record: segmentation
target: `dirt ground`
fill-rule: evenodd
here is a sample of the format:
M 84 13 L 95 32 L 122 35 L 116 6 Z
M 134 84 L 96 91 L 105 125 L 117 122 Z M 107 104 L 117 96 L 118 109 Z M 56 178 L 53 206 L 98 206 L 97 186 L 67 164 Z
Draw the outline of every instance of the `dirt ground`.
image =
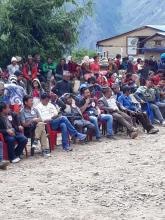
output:
M 38 155 L 33 158 L 29 158 L 24 160 L 18 164 L 10 166 L 7 172 L 3 171 L 0 172 L 0 220 L 102 220 L 165 220 L 165 128 L 160 128 L 160 135 L 151 135 L 141 134 L 137 140 L 131 140 L 122 135 L 115 141 L 107 141 L 105 138 L 102 143 L 98 143 L 94 142 L 90 144 L 75 146 L 73 152 L 67 153 L 63 152 L 61 148 L 57 148 L 50 159 L 45 159 Z

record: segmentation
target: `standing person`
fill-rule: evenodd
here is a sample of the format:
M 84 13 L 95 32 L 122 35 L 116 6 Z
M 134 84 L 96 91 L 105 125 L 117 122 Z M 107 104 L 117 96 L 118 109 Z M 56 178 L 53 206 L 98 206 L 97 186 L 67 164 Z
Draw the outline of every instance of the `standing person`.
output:
M 121 64 L 121 55 L 119 54 L 116 55 L 115 63 L 117 67 L 118 70 L 120 70 Z
M 70 81 L 70 72 L 66 71 L 64 71 L 63 74 L 63 80 L 60 81 L 56 83 L 55 87 L 52 89 L 52 92 L 56 94 L 56 95 L 60 97 L 61 96 L 66 93 L 73 93 L 73 90 L 72 85 Z
M 159 65 L 158 64 L 158 69 L 164 70 L 165 72 L 165 53 L 164 53 L 162 54 L 161 55 L 161 61 Z
M 47 60 L 47 62 L 43 64 L 43 68 L 42 72 L 43 70 L 43 75 L 45 80 L 50 80 L 52 75 L 55 77 L 56 70 L 56 66 L 57 66 L 55 62 L 53 62 L 52 58 L 49 57 Z
M 158 66 L 157 61 L 156 61 L 154 56 L 150 56 L 149 63 L 149 67 L 151 71 L 156 72 L 158 71 Z
M 37 69 L 37 77 L 39 78 L 40 82 L 43 82 L 44 81 L 42 69 L 41 56 L 39 54 L 35 54 L 34 59 L 34 64 L 36 65 Z
M 89 56 L 85 56 L 82 61 L 81 68 L 81 70 L 85 80 L 88 80 L 92 75 L 92 73 L 90 69 L 90 61 Z
M 46 87 L 45 91 L 48 92 L 50 92 L 51 88 L 50 90 L 50 86 L 52 77 L 53 75 L 55 79 L 56 65 L 56 63 L 49 57 L 47 60 L 47 62 L 43 64 L 43 68 L 42 73 L 43 71 L 43 76 L 44 80 L 46 83 L 45 87 Z
M 7 161 L 3 160 L 3 143 L 4 142 L 0 141 L 0 169 L 5 170 L 6 170 L 7 166 L 9 165 L 9 161 Z
M 3 134 L 8 146 L 8 154 L 9 160 L 13 163 L 18 163 L 20 160 L 20 156 L 22 155 L 24 148 L 25 148 L 28 141 L 28 139 L 22 134 L 23 130 L 23 128 L 20 124 L 19 118 L 18 117 L 16 113 L 11 113 L 10 115 L 10 110 L 8 105 L 2 102 L 0 104 L 0 133 L 2 133 Z M 18 144 L 16 148 L 15 149 L 16 143 L 17 142 Z
M 133 56 L 129 56 L 128 59 L 128 61 L 127 72 L 131 74 L 134 74 L 134 62 L 133 64 L 134 60 L 134 57 Z
M 21 71 L 19 70 L 17 70 L 14 74 L 17 78 L 17 82 L 15 83 L 19 86 L 21 86 L 26 92 L 26 83 L 24 81 L 23 75 Z
M 0 102 L 3 102 L 8 103 L 8 99 L 5 94 L 5 86 L 4 82 L 0 81 Z
M 30 54 L 28 57 L 28 60 L 26 64 L 24 65 L 23 70 L 23 75 L 27 81 L 27 92 L 29 95 L 32 89 L 32 80 L 36 78 L 37 78 L 37 70 L 38 72 L 37 65 L 33 62 L 33 58 Z
M 15 75 L 14 74 L 18 69 L 19 71 L 19 65 L 17 63 L 17 59 L 14 57 L 12 57 L 11 62 L 11 64 L 7 66 L 7 69 L 9 76 L 11 75 Z
M 149 72 L 150 70 L 149 65 L 149 61 L 146 59 L 145 58 L 144 64 L 145 65 L 143 65 L 141 70 L 139 70 L 140 78 L 140 85 L 143 86 L 144 86 L 149 77 Z
M 68 152 L 68 151 L 72 151 L 72 149 L 68 141 L 68 131 L 70 135 L 76 138 L 81 141 L 85 140 L 86 139 L 86 135 L 78 132 L 72 125 L 69 121 L 65 116 L 60 116 L 59 113 L 59 108 L 50 103 L 50 96 L 46 93 L 45 93 L 41 95 L 41 102 L 36 108 L 38 111 L 41 117 L 42 121 L 46 123 L 50 123 L 51 126 L 53 130 L 56 130 L 61 129 L 62 135 L 62 141 L 63 149 Z
M 111 58 L 109 58 L 108 61 L 108 65 L 107 70 L 108 74 L 111 74 L 119 72 L 118 71 L 116 64 L 115 64 L 113 59 Z
M 37 106 L 40 102 L 40 98 L 42 93 L 44 93 L 44 89 L 43 89 L 39 80 L 39 78 L 38 80 L 37 78 L 33 80 L 32 83 L 32 91 L 30 95 L 32 96 L 33 100 L 33 107 Z
M 56 72 L 55 79 L 58 81 L 62 79 L 63 73 L 63 72 L 68 70 L 68 65 L 66 64 L 66 60 L 65 59 L 61 59 L 59 64 L 58 64 L 56 68 Z
M 94 62 L 90 64 L 90 70 L 94 75 L 99 76 L 100 68 L 99 60 L 99 56 L 95 56 L 93 57 L 94 61 Z
M 32 149 L 34 150 L 38 149 L 39 140 L 41 144 L 42 153 L 44 157 L 50 157 L 50 154 L 49 145 L 45 128 L 45 124 L 42 120 L 40 116 L 38 111 L 34 108 L 33 107 L 33 100 L 31 96 L 27 95 L 23 98 L 24 107 L 21 112 L 21 122 L 23 126 L 25 131 L 25 135 L 28 137 L 30 137 L 34 136 L 34 140 L 32 145 Z
M 79 65 L 75 62 L 74 62 L 72 57 L 70 55 L 68 58 L 68 71 L 69 71 L 71 75 L 71 79 L 74 79 L 76 76 L 76 78 L 80 78 L 80 76 Z
M 23 98 L 26 93 L 23 87 L 18 85 L 17 84 L 17 77 L 14 75 L 9 77 L 9 84 L 5 84 L 5 89 L 4 91 L 6 103 L 7 103 L 13 106 L 17 106 L 21 107 L 23 103 Z
M 86 115 L 89 119 L 92 124 L 94 124 L 96 131 L 96 139 L 99 141 L 101 138 L 100 130 L 99 128 L 99 124 L 98 120 L 102 121 L 101 122 L 105 121 L 107 125 L 107 138 L 110 139 L 114 139 L 113 130 L 113 119 L 112 115 L 108 114 L 102 114 L 101 111 L 98 106 L 95 100 L 95 99 L 92 98 L 91 93 L 88 87 L 83 89 L 82 88 L 81 95 L 82 97 L 81 102 L 77 102 L 77 104 L 81 111 L 83 115 Z

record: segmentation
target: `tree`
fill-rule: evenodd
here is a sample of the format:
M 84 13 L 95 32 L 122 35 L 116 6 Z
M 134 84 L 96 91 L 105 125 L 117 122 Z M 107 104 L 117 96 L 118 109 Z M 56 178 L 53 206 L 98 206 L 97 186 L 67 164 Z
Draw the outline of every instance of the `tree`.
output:
M 72 54 L 73 60 L 78 61 L 76 62 L 81 62 L 82 60 L 85 56 L 90 56 L 88 57 L 93 58 L 96 54 L 97 56 L 97 52 L 92 50 L 84 49 L 76 49 L 78 50 L 74 50 Z
M 2 0 L 0 4 L 2 5 L 3 11 L 0 16 L 0 42 L 1 50 L 0 61 L 5 57 L 9 57 L 17 55 L 23 56 L 27 56 L 29 54 L 40 53 L 44 57 L 50 55 L 54 57 L 60 57 L 64 54 L 71 50 L 76 44 L 78 39 L 78 27 L 81 20 L 84 16 L 91 15 L 92 9 L 92 0 L 86 0 L 84 4 L 79 4 L 74 0 L 10 0 L 4 1 Z

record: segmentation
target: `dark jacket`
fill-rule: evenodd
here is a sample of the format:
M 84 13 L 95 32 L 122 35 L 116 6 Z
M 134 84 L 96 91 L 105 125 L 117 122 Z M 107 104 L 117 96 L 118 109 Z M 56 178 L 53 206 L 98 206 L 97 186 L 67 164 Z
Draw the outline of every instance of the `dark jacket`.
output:
M 68 93 L 73 93 L 72 84 L 68 81 L 62 80 L 58 82 L 57 82 L 56 86 L 52 89 L 52 92 L 59 96 L 60 98 L 63 94 Z
M 11 125 L 12 124 L 13 129 L 15 129 L 15 131 L 19 131 L 19 128 L 18 128 L 21 124 L 20 125 L 20 120 L 17 114 L 13 112 L 10 114 L 8 115 L 12 117 Z M 3 116 L 0 116 L 0 134 L 1 132 L 4 136 L 8 134 L 7 131 L 7 126 L 6 121 Z

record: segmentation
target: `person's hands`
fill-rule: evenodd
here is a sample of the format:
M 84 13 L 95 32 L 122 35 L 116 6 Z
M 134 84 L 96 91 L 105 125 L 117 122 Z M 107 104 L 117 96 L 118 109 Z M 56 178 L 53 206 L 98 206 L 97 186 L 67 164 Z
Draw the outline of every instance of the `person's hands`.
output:
M 89 105 L 91 101 L 91 99 L 89 98 L 86 99 L 86 104 Z
M 32 123 L 33 122 L 37 123 L 41 121 L 40 120 L 39 118 L 36 118 L 32 119 Z
M 23 126 L 20 126 L 18 127 L 20 132 L 23 132 L 24 130 Z
M 140 103 L 141 104 L 145 104 L 145 101 L 141 100 Z
M 11 136 L 14 136 L 15 134 L 14 130 L 12 129 L 7 129 L 7 133 Z

